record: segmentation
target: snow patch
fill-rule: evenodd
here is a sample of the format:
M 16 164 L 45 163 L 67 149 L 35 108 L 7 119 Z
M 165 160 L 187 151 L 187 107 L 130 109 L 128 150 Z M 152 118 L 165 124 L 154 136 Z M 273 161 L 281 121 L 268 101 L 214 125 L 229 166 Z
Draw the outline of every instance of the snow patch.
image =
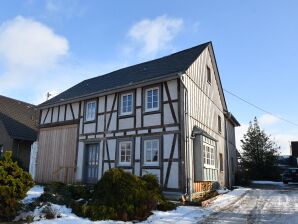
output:
M 252 181 L 253 184 L 262 184 L 277 185 L 283 185 L 283 183 L 282 182 L 268 181 Z
M 41 196 L 41 193 L 42 195 L 44 191 L 44 187 L 42 186 L 37 185 L 33 187 L 27 192 L 27 196 L 22 200 L 22 203 L 26 204 L 30 203 Z

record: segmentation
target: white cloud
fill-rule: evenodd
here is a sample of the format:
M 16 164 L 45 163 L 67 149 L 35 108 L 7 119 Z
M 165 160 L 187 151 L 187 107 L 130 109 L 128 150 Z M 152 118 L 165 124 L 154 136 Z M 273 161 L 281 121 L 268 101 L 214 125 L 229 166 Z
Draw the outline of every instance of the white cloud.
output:
M 262 114 L 264 115 L 260 116 L 259 121 L 260 125 L 263 126 L 276 124 L 280 122 L 280 119 L 277 117 L 270 114 Z
M 2 24 L 0 28 L 0 56 L 9 69 L 39 69 L 41 68 L 46 69 L 57 62 L 61 58 L 68 54 L 68 43 L 66 39 L 54 33 L 52 29 L 34 20 L 19 16 L 12 20 Z
M 129 53 L 137 51 L 142 53 L 139 55 L 148 56 L 155 56 L 155 54 L 162 50 L 164 50 L 170 47 L 171 42 L 176 36 L 182 28 L 183 22 L 182 18 L 172 18 L 165 15 L 152 19 L 144 19 L 138 22 L 131 27 L 128 33 L 128 37 L 132 40 L 130 45 L 126 46 L 125 50 Z
M 56 34 L 51 28 L 39 22 L 29 18 L 19 16 L 9 21 L 5 22 L 0 25 L 0 94 L 13 96 L 17 93 L 22 92 L 22 95 L 25 99 L 26 95 L 37 95 L 39 90 L 40 91 L 45 88 L 58 89 L 62 84 L 56 80 L 55 73 L 61 68 L 60 63 L 66 59 L 69 53 L 69 49 L 68 42 L 66 38 Z M 66 79 L 66 76 L 61 75 L 60 79 Z

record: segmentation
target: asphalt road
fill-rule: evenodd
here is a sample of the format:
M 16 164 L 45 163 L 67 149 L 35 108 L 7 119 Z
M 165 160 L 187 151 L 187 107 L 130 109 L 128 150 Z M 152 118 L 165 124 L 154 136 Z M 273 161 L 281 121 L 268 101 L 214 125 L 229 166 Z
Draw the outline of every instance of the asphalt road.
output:
M 212 214 L 203 220 L 198 223 L 246 223 L 250 224 L 261 223 L 281 223 L 298 224 L 298 184 L 278 185 L 271 185 L 267 184 L 257 185 L 256 184 L 252 186 L 253 189 L 248 191 L 246 194 L 237 201 L 231 204 Z

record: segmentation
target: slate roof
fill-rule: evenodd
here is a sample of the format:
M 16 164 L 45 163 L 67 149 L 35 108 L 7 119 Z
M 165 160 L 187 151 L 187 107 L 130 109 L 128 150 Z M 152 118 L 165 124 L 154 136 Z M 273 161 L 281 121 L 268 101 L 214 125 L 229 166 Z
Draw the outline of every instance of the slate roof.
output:
M 12 138 L 17 139 L 23 140 L 34 141 L 37 139 L 37 113 L 35 105 L 30 104 L 3 96 L 0 95 L 0 120 L 4 125 L 8 133 Z
M 89 95 L 95 94 L 120 88 L 128 85 L 132 85 L 152 80 L 165 78 L 171 75 L 176 75 L 180 72 L 186 71 L 189 67 L 198 57 L 203 51 L 211 42 L 208 42 L 173 54 L 161 58 L 142 63 L 117 70 L 110 73 L 86 80 L 72 87 L 53 98 L 39 105 L 40 107 L 58 103 L 67 101 Z

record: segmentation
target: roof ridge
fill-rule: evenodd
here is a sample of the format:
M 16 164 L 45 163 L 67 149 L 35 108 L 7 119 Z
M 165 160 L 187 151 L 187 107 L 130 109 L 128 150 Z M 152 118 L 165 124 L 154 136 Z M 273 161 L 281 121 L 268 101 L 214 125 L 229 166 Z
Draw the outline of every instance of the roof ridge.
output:
M 175 52 L 171 54 L 166 55 L 158 58 L 143 62 L 142 62 L 135 64 L 130 65 L 126 67 L 120 68 L 104 74 L 95 76 L 96 77 L 89 78 L 84 80 L 77 84 L 83 83 L 82 82 L 94 79 L 100 76 L 102 77 L 118 71 L 119 71 L 132 67 L 137 66 L 148 63 L 160 60 L 164 58 L 167 58 L 172 56 L 178 54 L 188 51 L 189 51 L 195 48 L 201 47 L 205 45 L 207 46 L 211 43 L 213 42 L 209 41 L 202 44 L 197 45 L 183 50 Z

